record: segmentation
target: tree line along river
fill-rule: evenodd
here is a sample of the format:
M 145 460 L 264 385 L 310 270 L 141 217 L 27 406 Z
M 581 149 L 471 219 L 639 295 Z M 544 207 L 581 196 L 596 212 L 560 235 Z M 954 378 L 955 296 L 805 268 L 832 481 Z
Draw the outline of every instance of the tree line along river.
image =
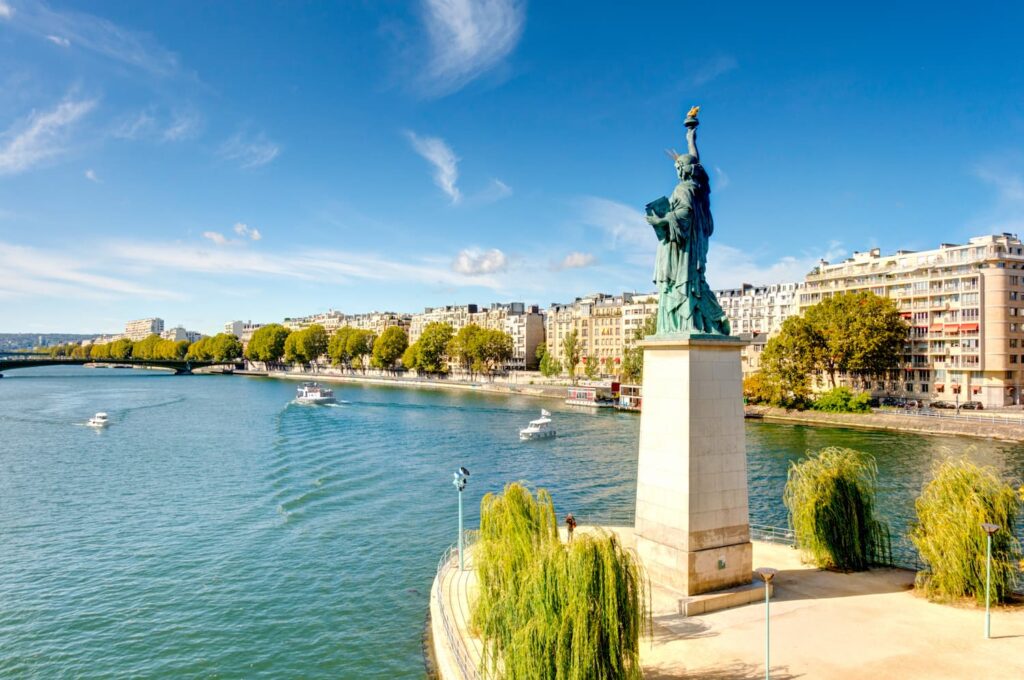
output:
M 293 403 L 295 382 L 227 376 L 175 377 L 159 372 L 57 367 L 11 372 L 0 385 L 0 677 L 304 677 L 419 678 L 424 674 L 420 640 L 437 558 L 455 538 L 457 500 L 450 474 L 462 464 L 472 471 L 465 497 L 468 527 L 476 526 L 479 497 L 515 479 L 550 489 L 560 515 L 572 511 L 580 518 L 632 517 L 639 418 L 634 414 L 577 411 L 524 397 L 353 385 L 335 385 L 339 405 L 314 408 Z M 752 422 L 746 425 L 752 523 L 786 526 L 781 496 L 789 464 L 809 450 L 837 444 L 873 453 L 879 466 L 879 509 L 897 535 L 913 518 L 913 502 L 936 459 L 963 452 L 1009 476 L 1024 477 L 1024 446 L 990 441 Z M 516 432 L 543 407 L 552 410 L 559 435 L 554 441 L 520 442 Z M 83 425 L 96 410 L 109 412 L 112 425 L 99 433 Z

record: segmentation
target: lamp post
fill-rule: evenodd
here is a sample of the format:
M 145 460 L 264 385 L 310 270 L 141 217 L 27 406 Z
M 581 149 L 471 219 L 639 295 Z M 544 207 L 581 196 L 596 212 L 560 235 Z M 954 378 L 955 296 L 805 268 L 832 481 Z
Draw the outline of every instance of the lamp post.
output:
M 754 570 L 759 578 L 764 582 L 765 588 L 766 621 L 765 636 L 765 676 L 766 680 L 770 680 L 770 584 L 774 576 L 778 573 L 776 569 L 768 567 L 760 567 Z
M 992 536 L 1000 527 L 990 523 L 983 523 L 981 526 L 986 533 L 987 548 L 986 565 L 986 603 L 985 626 L 985 639 L 991 638 L 990 603 L 991 575 L 992 543 Z
M 453 485 L 457 488 L 458 494 L 458 542 L 459 564 L 460 572 L 464 570 L 463 524 L 463 514 L 462 493 L 467 483 L 470 474 L 467 468 L 461 466 L 453 475 Z

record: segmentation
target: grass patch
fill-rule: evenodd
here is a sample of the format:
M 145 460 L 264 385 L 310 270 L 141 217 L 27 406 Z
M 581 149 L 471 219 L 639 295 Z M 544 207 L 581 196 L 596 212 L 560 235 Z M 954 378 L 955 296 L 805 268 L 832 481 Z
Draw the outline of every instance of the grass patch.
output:
M 508 484 L 501 495 L 487 494 L 482 501 L 480 538 L 474 550 L 481 590 L 473 606 L 473 625 L 485 640 L 484 665 L 495 677 L 581 680 L 595 678 L 639 680 L 643 676 L 639 658 L 640 637 L 651 629 L 646 580 L 637 558 L 608 533 L 576 534 L 569 545 L 560 542 L 552 499 L 546 491 L 538 490 L 536 498 L 520 484 Z
M 1014 535 L 1021 500 L 1012 485 L 1003 480 L 994 468 L 977 465 L 966 459 L 950 459 L 936 465 L 932 480 L 927 483 L 916 502 L 917 522 L 911 532 L 910 537 L 927 567 L 918 574 L 917 584 L 931 600 L 944 601 L 973 596 L 979 604 L 984 604 L 986 571 L 986 535 L 981 526 L 982 522 L 1001 526 L 992 538 L 992 593 L 995 601 L 1007 601 L 1018 582 L 1021 565 L 1021 545 Z
M 872 456 L 847 448 L 829 447 L 815 453 L 809 453 L 806 459 L 791 464 L 784 493 L 784 500 L 796 538 L 797 546 L 817 567 L 853 571 L 865 570 L 872 564 L 891 564 L 891 548 L 887 526 L 874 517 L 874 503 L 877 468 Z

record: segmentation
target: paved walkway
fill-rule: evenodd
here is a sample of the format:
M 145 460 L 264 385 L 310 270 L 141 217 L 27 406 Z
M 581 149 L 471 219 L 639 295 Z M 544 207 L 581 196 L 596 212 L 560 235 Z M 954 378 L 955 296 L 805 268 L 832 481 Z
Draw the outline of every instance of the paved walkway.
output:
M 772 639 L 772 678 L 881 679 L 906 680 L 1024 678 L 1024 607 L 993 609 L 992 640 L 983 639 L 984 613 L 980 608 L 934 605 L 912 592 L 913 573 L 901 570 L 879 570 L 858 574 L 836 574 L 802 565 L 795 550 L 785 546 L 754 542 L 754 565 L 779 568 L 771 611 Z M 643 643 L 641 653 L 647 679 L 700 678 L 719 680 L 753 680 L 764 677 L 764 604 L 758 604 L 687 618 L 672 614 L 655 616 L 653 638 Z M 459 574 L 457 568 L 440 585 L 457 628 L 474 663 L 479 663 L 480 641 L 467 634 L 469 605 L 475 591 L 476 573 L 470 569 Z M 616 529 L 626 546 L 633 544 L 632 529 Z M 655 602 L 655 610 L 666 611 Z

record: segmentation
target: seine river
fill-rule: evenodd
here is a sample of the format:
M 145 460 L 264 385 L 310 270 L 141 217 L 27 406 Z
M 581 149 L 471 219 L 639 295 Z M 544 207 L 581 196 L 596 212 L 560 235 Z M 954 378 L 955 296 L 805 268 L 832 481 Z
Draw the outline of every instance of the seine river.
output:
M 450 477 L 460 464 L 472 471 L 466 494 L 467 526 L 476 526 L 479 496 L 516 479 L 551 489 L 560 515 L 572 510 L 581 520 L 632 517 L 639 417 L 629 414 L 580 412 L 545 403 L 554 413 L 560 437 L 548 442 L 519 443 L 516 431 L 538 412 L 542 402 L 526 398 L 338 385 L 336 408 L 293 405 L 293 382 L 218 376 L 180 377 L 149 371 L 52 368 L 11 371 L 0 382 L 0 677 L 256 677 L 422 678 L 421 639 L 431 582 L 439 555 L 455 539 L 457 498 Z M 1024 476 L 1024 447 L 985 441 L 749 423 L 747 427 L 752 522 L 785 526 L 785 512 L 780 499 L 788 465 L 807 450 L 829 445 L 850 446 L 876 454 L 880 470 L 880 507 L 896 531 L 904 526 L 933 459 L 965 451 L 1011 475 Z M 112 425 L 100 433 L 83 426 L 94 411 L 108 411 Z

